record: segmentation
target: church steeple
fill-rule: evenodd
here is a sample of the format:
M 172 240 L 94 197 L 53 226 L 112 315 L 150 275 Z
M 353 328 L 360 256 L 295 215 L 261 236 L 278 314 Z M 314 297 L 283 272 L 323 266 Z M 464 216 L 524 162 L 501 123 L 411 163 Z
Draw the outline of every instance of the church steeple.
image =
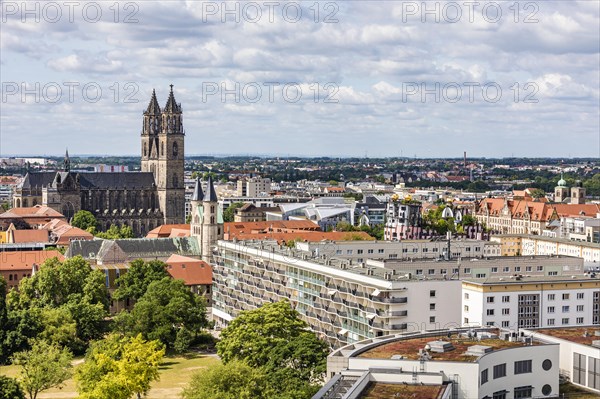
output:
M 166 113 L 180 113 L 182 112 L 181 107 L 181 105 L 177 103 L 174 97 L 173 89 L 173 85 L 171 83 L 170 88 L 171 88 L 170 92 L 169 97 L 165 106 L 164 111 Z
M 145 112 L 146 115 L 160 115 L 161 111 L 159 104 L 157 100 L 155 90 L 153 89 L 152 95 L 148 106 L 146 111 Z
M 212 179 L 213 178 L 209 175 L 207 183 L 207 193 L 204 197 L 203 201 L 206 202 L 218 202 L 217 194 L 216 193 Z
M 193 194 L 190 201 L 194 201 L 198 202 L 203 201 L 204 197 L 204 194 L 201 187 L 201 183 L 200 178 L 196 178 L 195 186 Z
M 69 172 L 70 170 L 70 160 L 68 152 L 68 149 L 66 149 L 66 151 L 63 163 L 63 168 L 64 172 Z

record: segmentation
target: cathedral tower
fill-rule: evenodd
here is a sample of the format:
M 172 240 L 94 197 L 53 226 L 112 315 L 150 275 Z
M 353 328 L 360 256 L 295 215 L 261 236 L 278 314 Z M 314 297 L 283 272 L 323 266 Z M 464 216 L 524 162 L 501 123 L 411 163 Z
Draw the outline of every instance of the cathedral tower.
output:
M 223 217 L 218 205 L 218 201 L 211 176 L 207 182 L 206 193 L 202 192 L 199 178 L 196 182 L 194 193 L 191 200 L 192 214 L 191 227 L 191 235 L 196 236 L 201 247 L 202 260 L 208 263 L 212 261 L 212 248 L 218 240 L 223 238 Z
M 164 224 L 179 224 L 184 223 L 185 196 L 184 177 L 184 131 L 182 121 L 182 107 L 175 100 L 173 92 L 173 84 L 165 107 L 161 110 L 154 91 L 148 107 L 144 114 L 144 124 L 142 132 L 142 172 L 153 172 L 158 194 L 158 205 L 164 216 Z

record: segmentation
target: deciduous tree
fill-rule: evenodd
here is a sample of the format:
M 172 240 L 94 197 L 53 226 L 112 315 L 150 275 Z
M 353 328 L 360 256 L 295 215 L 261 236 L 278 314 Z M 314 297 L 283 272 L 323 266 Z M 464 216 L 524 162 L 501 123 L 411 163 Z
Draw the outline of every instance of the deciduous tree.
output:
M 71 374 L 71 365 L 72 355 L 66 348 L 62 348 L 58 345 L 49 343 L 43 340 L 34 340 L 30 350 L 16 353 L 13 359 L 14 364 L 21 366 L 19 380 L 24 390 L 30 399 L 36 399 L 39 392 L 46 390 L 53 387 L 60 387 L 66 379 L 70 378 Z

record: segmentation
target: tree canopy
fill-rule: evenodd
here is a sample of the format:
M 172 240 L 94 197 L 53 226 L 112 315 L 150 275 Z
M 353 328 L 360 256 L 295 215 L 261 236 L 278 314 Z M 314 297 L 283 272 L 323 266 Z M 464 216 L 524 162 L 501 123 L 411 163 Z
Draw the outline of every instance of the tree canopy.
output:
M 235 214 L 237 209 L 241 208 L 244 204 L 243 202 L 236 202 L 231 204 L 227 207 L 223 213 L 223 218 L 224 222 L 233 222 L 234 220 Z
M 128 399 L 135 395 L 139 397 L 146 394 L 150 388 L 150 383 L 159 379 L 158 368 L 164 354 L 164 349 L 161 343 L 157 341 L 146 341 L 139 335 L 132 337 L 124 337 L 112 334 L 106 338 L 93 344 L 87 354 L 84 362 L 76 371 L 76 378 L 78 390 L 81 399 Z
M 25 399 L 25 395 L 19 384 L 16 379 L 8 377 L 9 376 L 0 375 L 0 399 Z
M 72 354 L 65 348 L 61 348 L 57 343 L 49 343 L 44 340 L 34 340 L 30 350 L 19 352 L 14 355 L 13 363 L 17 365 L 21 366 L 19 380 L 24 390 L 30 399 L 36 399 L 38 393 L 53 387 L 60 387 L 66 379 L 71 378 L 71 366 Z
M 90 231 L 94 231 L 97 226 L 97 221 L 95 217 L 91 212 L 84 210 L 80 210 L 74 214 L 71 224 L 72 226 L 77 227 L 84 230 Z
M 144 295 L 148 287 L 152 282 L 161 280 L 166 277 L 170 276 L 166 269 L 166 263 L 157 260 L 151 261 L 145 261 L 138 259 L 131 262 L 127 273 L 117 279 L 116 283 L 118 287 L 113 294 L 113 298 L 119 300 L 130 299 L 137 300 Z
M 169 277 L 150 283 L 146 291 L 136 303 L 131 312 L 123 311 L 115 318 L 116 328 L 126 334 L 142 334 L 144 338 L 151 340 L 159 340 L 169 348 L 181 351 L 189 348 L 200 334 L 202 329 L 208 325 L 205 313 L 206 309 L 204 299 L 190 291 L 181 280 L 175 280 Z

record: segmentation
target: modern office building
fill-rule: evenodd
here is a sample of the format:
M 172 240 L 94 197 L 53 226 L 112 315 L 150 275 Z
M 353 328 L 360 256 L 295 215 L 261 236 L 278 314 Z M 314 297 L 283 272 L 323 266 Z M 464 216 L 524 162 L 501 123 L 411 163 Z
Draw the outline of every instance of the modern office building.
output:
M 472 399 L 477 398 L 494 399 L 545 398 L 559 397 L 559 345 L 534 341 L 531 336 L 515 337 L 496 329 L 446 329 L 437 331 L 404 333 L 362 341 L 343 347 L 328 355 L 327 376 L 329 380 L 312 399 L 379 397 L 407 397 L 451 399 Z

